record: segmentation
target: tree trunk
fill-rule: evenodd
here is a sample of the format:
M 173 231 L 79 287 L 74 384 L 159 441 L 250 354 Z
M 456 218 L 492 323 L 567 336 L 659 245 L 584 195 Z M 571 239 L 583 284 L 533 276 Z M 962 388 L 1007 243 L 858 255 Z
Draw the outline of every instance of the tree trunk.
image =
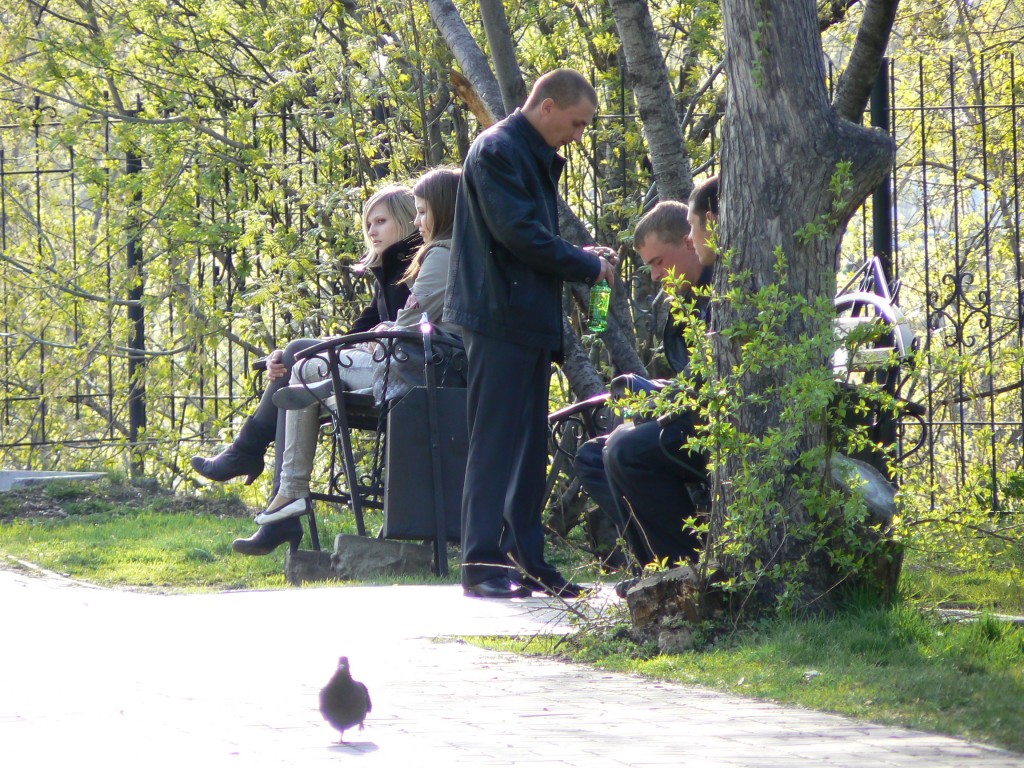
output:
M 515 48 L 507 21 L 502 0 L 480 0 L 481 17 L 491 53 L 506 113 L 511 113 L 525 102 L 528 93 L 516 55 Z
M 428 0 L 430 16 L 477 95 L 481 98 L 493 115 L 500 120 L 506 115 L 499 85 L 492 71 L 487 58 L 465 24 L 458 10 L 451 0 Z
M 564 372 L 577 399 L 583 399 L 607 391 L 607 385 L 596 370 L 587 352 L 572 327 L 567 317 L 563 315 L 562 323 L 563 329 L 563 343 L 561 367 Z
M 667 69 L 645 0 L 609 0 L 621 41 L 651 158 L 659 199 L 686 200 L 693 186 L 688 153 L 675 108 L 675 100 L 669 82 Z
M 624 291 L 614 291 L 609 316 L 609 326 L 604 338 L 615 372 L 645 372 L 644 367 L 637 352 L 635 337 L 630 326 L 632 320 Z M 560 196 L 558 202 L 560 235 L 576 245 L 589 245 L 595 241 L 583 223 L 571 210 Z M 590 391 L 590 383 L 595 373 L 588 357 L 587 365 L 590 369 L 577 372 L 575 366 L 563 365 L 573 390 L 580 399 L 597 393 Z M 582 307 L 589 306 L 589 289 L 583 282 L 571 285 L 572 294 Z
M 794 297 L 829 301 L 835 292 L 835 256 L 847 220 L 890 170 L 895 150 L 889 136 L 840 120 L 828 103 L 815 0 L 724 0 L 722 6 L 727 48 L 728 101 L 722 147 L 721 216 L 717 234 L 720 253 L 727 254 L 716 271 L 714 287 L 717 296 L 738 288 L 745 297 L 776 283 L 781 289 L 780 304 Z M 762 531 L 740 533 L 749 537 L 738 556 L 721 557 L 733 573 L 758 574 L 746 603 L 749 607 L 774 607 L 785 593 L 799 607 L 825 608 L 839 577 L 829 561 L 809 537 L 793 534 L 822 526 L 807 510 L 796 479 L 798 455 L 825 442 L 824 420 L 808 418 L 795 444 L 781 458 L 768 453 L 767 442 L 756 442 L 748 453 L 729 455 L 717 466 L 714 479 L 711 555 L 718 555 L 727 516 L 740 512 L 741 489 L 752 480 L 760 484 L 760 499 L 767 510 Z M 781 388 L 803 372 L 785 364 L 743 370 L 746 332 L 716 333 L 712 340 L 719 385 L 735 379 L 742 393 L 739 407 L 725 418 L 735 433 L 762 439 L 786 428 Z M 752 305 L 717 301 L 713 319 L 715 330 L 755 328 L 765 320 Z M 807 339 L 828 330 L 830 319 L 798 312 L 787 315 L 780 333 L 783 340 Z M 850 162 L 849 185 L 838 200 L 829 188 L 840 162 Z M 771 578 L 771 569 L 803 562 L 796 583 Z M 830 362 L 824 351 L 819 359 L 806 361 L 804 369 L 827 370 Z M 800 238 L 797 233 L 812 223 L 820 226 L 818 236 Z M 776 272 L 777 253 L 784 254 L 788 266 L 783 276 Z M 778 460 L 775 466 L 764 466 L 768 455 Z

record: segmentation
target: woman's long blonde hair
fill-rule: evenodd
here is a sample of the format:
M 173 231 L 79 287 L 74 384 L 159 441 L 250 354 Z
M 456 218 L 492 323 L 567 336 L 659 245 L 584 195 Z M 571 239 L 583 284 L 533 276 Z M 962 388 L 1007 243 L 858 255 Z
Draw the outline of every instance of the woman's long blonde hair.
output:
M 359 266 L 364 269 L 379 266 L 382 258 L 376 252 L 368 234 L 370 213 L 379 204 L 384 204 L 393 218 L 397 221 L 401 230 L 400 240 L 404 240 L 416 231 L 413 222 L 415 215 L 415 208 L 413 194 L 409 188 L 401 185 L 388 185 L 378 191 L 368 199 L 363 206 L 361 219 L 362 231 L 366 247 L 366 253 L 360 261 Z
M 455 204 L 461 172 L 460 168 L 446 167 L 438 167 L 427 172 L 417 180 L 413 188 L 413 195 L 422 199 L 430 212 L 433 220 L 433 226 L 429 241 L 425 241 L 418 251 L 414 259 L 400 280 L 411 287 L 418 275 L 427 252 L 436 241 L 451 239 L 454 221 Z

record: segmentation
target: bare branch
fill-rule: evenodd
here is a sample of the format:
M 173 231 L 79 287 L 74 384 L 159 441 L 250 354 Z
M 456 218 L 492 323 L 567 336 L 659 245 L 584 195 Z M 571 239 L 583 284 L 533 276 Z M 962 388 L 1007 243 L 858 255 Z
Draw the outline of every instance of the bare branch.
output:
M 669 83 L 667 70 L 646 2 L 642 0 L 609 0 L 622 43 L 649 150 L 660 200 L 684 200 L 689 194 L 693 185 L 687 148 L 674 105 L 674 97 Z
M 97 116 L 117 119 L 122 122 L 153 126 L 183 124 L 226 145 L 238 150 L 250 149 L 249 145 L 235 141 L 203 125 L 192 117 L 182 116 L 167 118 L 144 118 L 128 113 L 104 110 L 72 99 L 48 92 L 25 83 L 19 82 L 0 71 L 0 79 L 15 86 L 68 105 Z
M 497 122 L 497 118 L 474 88 L 471 82 L 459 72 L 452 70 L 450 74 L 450 81 L 455 93 L 466 105 L 474 115 L 482 127 L 486 128 Z
M 480 0 L 481 16 L 494 63 L 506 113 L 510 113 L 523 104 L 527 97 L 527 90 L 517 58 L 515 48 L 509 28 L 502 0 Z

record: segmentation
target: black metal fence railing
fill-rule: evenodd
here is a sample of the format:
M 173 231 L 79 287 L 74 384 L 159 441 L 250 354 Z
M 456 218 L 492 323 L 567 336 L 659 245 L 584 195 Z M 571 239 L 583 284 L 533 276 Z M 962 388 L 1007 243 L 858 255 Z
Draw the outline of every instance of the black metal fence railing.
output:
M 190 174 L 217 174 L 213 184 L 200 185 L 191 207 L 175 203 L 151 177 L 159 176 L 157 159 L 135 150 L 123 134 L 130 125 L 113 119 L 90 120 L 70 138 L 67 124 L 36 99 L 24 124 L 0 125 L 0 362 L 0 464 L 23 466 L 106 464 L 126 469 L 176 472 L 175 448 L 183 442 L 200 441 L 239 418 L 253 394 L 248 378 L 251 361 L 285 339 L 333 334 L 369 300 L 369 283 L 346 269 L 360 256 L 360 235 L 348 238 L 309 233 L 325 227 L 295 192 L 328 171 L 343 189 L 355 174 L 343 158 L 320 164 L 316 152 L 325 139 L 293 115 L 259 115 L 247 126 L 249 143 L 258 145 L 270 161 L 283 159 L 297 172 L 277 182 L 232 173 L 230 159 L 219 168 L 206 168 L 198 161 L 181 161 L 171 180 Z M 301 300 L 275 301 L 270 298 L 297 295 Z M 257 290 L 266 294 L 262 301 L 251 300 Z M 247 226 L 261 236 L 247 238 Z M 335 221 L 339 231 L 350 222 Z
M 893 178 L 894 270 L 901 283 L 900 305 L 915 318 L 923 342 L 915 396 L 927 406 L 929 417 L 927 450 L 915 459 L 921 488 L 928 489 L 928 509 L 959 509 L 972 503 L 1005 513 L 1021 504 L 1021 449 L 1024 388 L 1022 342 L 1024 298 L 1021 268 L 1021 161 L 1022 119 L 1017 59 L 980 59 L 970 68 L 949 59 L 940 78 L 920 61 L 916 68 L 893 72 L 893 93 L 914 94 L 917 99 L 892 103 L 892 130 L 899 147 L 899 164 Z

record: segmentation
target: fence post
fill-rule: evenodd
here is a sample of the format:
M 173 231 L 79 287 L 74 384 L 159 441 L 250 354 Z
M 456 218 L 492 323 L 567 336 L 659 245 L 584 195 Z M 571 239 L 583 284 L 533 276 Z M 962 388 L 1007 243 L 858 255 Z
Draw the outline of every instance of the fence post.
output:
M 872 215 L 873 235 L 873 252 L 880 260 L 887 280 L 891 287 L 894 278 L 892 202 L 891 189 L 892 178 L 891 173 L 873 193 Z M 891 135 L 890 100 L 889 80 L 890 74 L 889 58 L 883 57 L 870 97 L 871 126 L 883 128 Z
M 893 255 L 894 247 L 891 186 L 893 182 L 892 170 L 886 178 L 874 191 L 872 201 L 873 253 L 880 261 L 885 279 L 890 287 L 895 287 Z M 885 129 L 886 133 L 892 134 L 890 103 L 890 73 L 889 58 L 883 57 L 870 97 L 871 126 Z M 879 413 L 875 435 L 884 446 L 892 446 L 897 443 L 899 425 L 897 416 L 883 411 Z
M 129 408 L 129 437 L 131 461 L 130 473 L 133 479 L 144 476 L 144 449 L 139 447 L 139 433 L 146 427 L 146 411 L 144 375 L 145 367 L 145 319 L 142 301 L 144 290 L 143 258 L 140 241 L 142 194 L 139 189 L 133 193 L 129 216 L 129 238 L 127 244 L 127 267 L 130 280 L 128 314 L 130 329 L 128 362 L 129 384 L 128 404 Z M 130 149 L 126 154 L 126 173 L 130 183 L 135 184 L 133 177 L 142 171 L 142 158 Z

